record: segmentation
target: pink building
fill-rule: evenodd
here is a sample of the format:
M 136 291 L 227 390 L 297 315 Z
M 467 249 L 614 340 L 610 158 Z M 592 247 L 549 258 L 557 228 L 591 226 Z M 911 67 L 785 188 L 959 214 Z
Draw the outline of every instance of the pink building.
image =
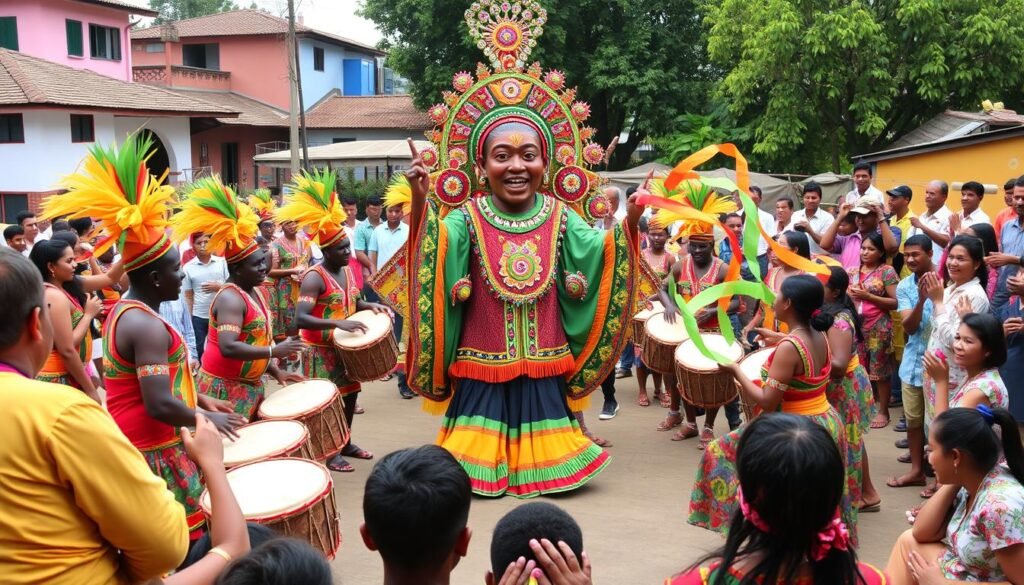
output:
M 0 3 L 0 47 L 17 51 L 76 69 L 87 69 L 123 81 L 132 81 L 132 70 L 129 31 L 131 15 L 157 16 L 157 12 L 124 0 L 6 0 Z

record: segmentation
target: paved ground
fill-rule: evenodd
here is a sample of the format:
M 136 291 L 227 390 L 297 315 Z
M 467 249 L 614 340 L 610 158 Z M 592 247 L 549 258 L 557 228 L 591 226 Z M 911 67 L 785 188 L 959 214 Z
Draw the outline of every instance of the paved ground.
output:
M 653 430 L 666 412 L 656 405 L 643 409 L 635 404 L 636 380 L 630 377 L 617 383 L 622 410 L 613 421 L 598 422 L 598 399 L 588 413 L 588 423 L 600 435 L 613 441 L 611 465 L 582 489 L 547 499 L 565 508 L 582 524 L 586 548 L 594 562 L 594 576 L 596 584 L 657 584 L 723 542 L 716 534 L 687 525 L 684 516 L 699 454 L 694 440 L 679 443 L 671 442 L 667 434 Z M 379 456 L 404 447 L 433 442 L 440 419 L 421 412 L 418 399 L 401 401 L 393 384 L 374 383 L 367 385 L 359 401 L 367 412 L 356 417 L 353 436 L 358 444 Z M 906 527 L 903 510 L 919 502 L 918 488 L 891 489 L 884 486 L 884 479 L 906 467 L 896 462 L 893 441 L 901 436 L 889 428 L 871 432 L 867 441 L 874 478 L 883 496 L 882 513 L 863 515 L 860 527 L 862 560 L 884 566 L 894 540 Z M 355 473 L 334 474 L 343 533 L 343 545 L 333 564 L 336 582 L 350 585 L 381 583 L 383 572 L 379 556 L 366 550 L 359 536 L 363 486 L 373 462 L 354 461 Z M 469 554 L 455 570 L 452 584 L 481 585 L 489 563 L 490 534 L 498 519 L 521 501 L 512 498 L 492 499 L 475 498 L 469 516 L 473 534 Z

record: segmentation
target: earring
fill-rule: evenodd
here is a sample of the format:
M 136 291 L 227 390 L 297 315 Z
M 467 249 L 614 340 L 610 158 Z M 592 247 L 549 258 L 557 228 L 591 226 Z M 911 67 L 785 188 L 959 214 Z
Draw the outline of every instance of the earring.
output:
M 487 178 L 486 174 L 481 174 L 480 178 L 479 176 L 479 181 L 481 185 L 485 185 L 487 182 Z

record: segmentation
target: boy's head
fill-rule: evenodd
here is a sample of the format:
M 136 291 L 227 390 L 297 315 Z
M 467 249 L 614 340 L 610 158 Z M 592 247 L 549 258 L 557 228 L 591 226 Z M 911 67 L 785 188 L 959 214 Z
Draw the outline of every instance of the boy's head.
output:
M 471 533 L 467 525 L 472 493 L 469 476 L 449 452 L 439 446 L 428 445 L 405 449 L 391 453 L 377 463 L 366 482 L 363 505 L 365 520 L 359 530 L 367 548 L 380 552 L 386 566 L 405 572 L 446 570 L 450 572 L 461 557 L 466 555 Z
M 535 502 L 518 506 L 503 517 L 496 525 L 493 533 L 491 545 L 491 572 L 488 576 L 488 583 L 492 585 L 496 584 L 510 564 L 523 557 L 527 560 L 536 560 L 529 545 L 531 539 L 541 540 L 545 538 L 557 545 L 559 541 L 565 542 L 572 550 L 578 558 L 582 558 L 583 546 L 582 532 L 576 521 L 564 509 L 549 503 Z
M 17 225 L 11 225 L 4 229 L 3 234 L 7 244 L 11 248 L 20 253 L 24 251 L 27 246 L 24 234 L 24 228 Z

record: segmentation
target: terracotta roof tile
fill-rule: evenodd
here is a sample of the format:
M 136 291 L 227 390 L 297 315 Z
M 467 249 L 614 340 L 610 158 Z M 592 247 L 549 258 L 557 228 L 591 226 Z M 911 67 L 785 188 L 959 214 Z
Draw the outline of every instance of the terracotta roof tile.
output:
M 343 96 L 333 93 L 324 98 L 306 113 L 306 123 L 309 128 L 377 129 L 392 128 L 415 130 L 426 130 L 433 126 L 426 114 L 415 109 L 411 96 Z
M 259 10 L 251 9 L 243 9 L 212 14 L 131 31 L 131 39 L 159 39 L 172 27 L 177 30 L 177 38 L 253 35 L 282 35 L 288 32 L 288 21 L 284 19 Z M 300 34 L 361 49 L 376 54 L 383 55 L 384 53 L 373 47 L 344 37 L 317 30 L 296 22 L 296 31 Z
M 48 105 L 121 111 L 126 110 L 200 116 L 233 117 L 237 114 L 235 110 L 160 88 L 117 80 L 88 70 L 79 70 L 14 51 L 0 49 L 0 106 Z
M 159 12 L 141 3 L 134 2 L 127 0 L 76 0 L 84 3 L 93 4 L 118 9 L 125 10 L 132 14 L 144 16 L 158 16 Z
M 239 113 L 238 118 L 218 118 L 220 122 L 227 125 L 238 125 L 284 127 L 289 126 L 289 117 L 288 112 L 252 98 L 234 92 L 194 90 L 179 88 L 173 88 L 173 92 L 196 98 L 201 100 Z

